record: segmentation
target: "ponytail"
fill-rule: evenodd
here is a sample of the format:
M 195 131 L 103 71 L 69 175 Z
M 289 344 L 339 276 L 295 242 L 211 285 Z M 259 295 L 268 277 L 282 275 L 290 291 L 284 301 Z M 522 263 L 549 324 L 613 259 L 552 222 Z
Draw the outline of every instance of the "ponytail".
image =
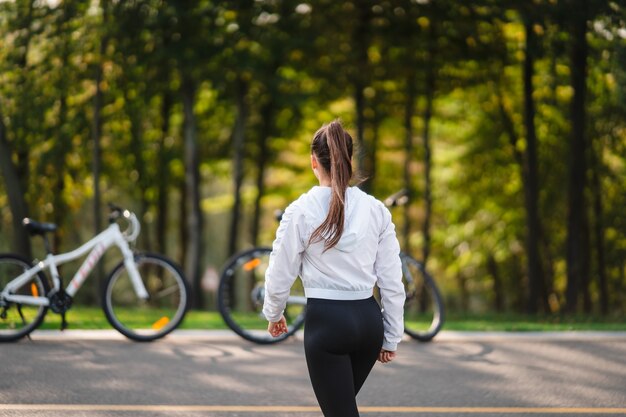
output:
M 329 124 L 325 125 L 316 132 L 311 147 L 312 151 L 326 172 L 330 174 L 331 190 L 331 196 L 328 214 L 323 223 L 313 232 L 309 241 L 311 243 L 319 241 L 325 238 L 324 251 L 336 246 L 343 234 L 345 215 L 345 193 L 353 174 L 351 160 L 353 147 L 352 138 L 343 128 L 339 121 L 334 121 Z

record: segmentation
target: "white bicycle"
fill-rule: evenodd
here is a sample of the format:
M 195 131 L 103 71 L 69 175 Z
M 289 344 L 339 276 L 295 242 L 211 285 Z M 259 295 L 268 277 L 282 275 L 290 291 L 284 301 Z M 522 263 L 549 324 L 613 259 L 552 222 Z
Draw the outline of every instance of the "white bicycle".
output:
M 167 335 L 182 322 L 188 307 L 188 286 L 183 274 L 176 264 L 162 255 L 136 253 L 131 249 L 140 232 L 140 225 L 135 215 L 127 210 L 111 205 L 108 228 L 78 248 L 70 252 L 56 255 L 51 253 L 47 233 L 54 232 L 58 226 L 50 223 L 40 223 L 24 218 L 24 226 L 31 235 L 41 235 L 47 254 L 45 260 L 33 263 L 17 254 L 0 254 L 0 342 L 13 341 L 28 335 L 41 324 L 49 308 L 62 316 L 61 330 L 67 328 L 65 313 L 71 308 L 73 298 L 101 257 L 112 246 L 117 246 L 124 258 L 112 271 L 105 280 L 102 292 L 102 307 L 109 322 L 113 327 L 128 338 L 138 341 L 151 341 Z M 63 288 L 63 281 L 57 266 L 85 256 L 86 258 L 67 286 Z M 123 232 L 118 225 L 119 220 L 127 221 L 127 227 Z M 48 270 L 51 280 L 47 278 L 44 270 Z

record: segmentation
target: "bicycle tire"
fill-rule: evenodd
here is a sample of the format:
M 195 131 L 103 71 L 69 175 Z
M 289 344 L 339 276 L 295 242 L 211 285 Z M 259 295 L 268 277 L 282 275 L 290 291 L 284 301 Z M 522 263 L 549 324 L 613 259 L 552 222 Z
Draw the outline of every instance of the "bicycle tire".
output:
M 271 248 L 267 247 L 258 247 L 237 253 L 227 261 L 220 276 L 220 281 L 218 289 L 218 309 L 224 321 L 230 329 L 246 340 L 259 344 L 269 344 L 281 342 L 293 335 L 303 326 L 306 307 L 305 302 L 293 303 L 288 302 L 284 315 L 287 321 L 288 329 L 287 333 L 275 338 L 267 333 L 267 321 L 261 312 L 264 298 L 264 275 L 268 265 Z M 300 300 L 304 300 L 304 291 L 300 280 L 297 280 L 291 290 L 291 294 L 295 294 Z M 243 286 L 248 282 L 248 287 Z
M 48 306 L 36 306 L 20 303 L 4 301 L 0 293 L 0 311 L 5 318 L 0 317 L 0 342 L 9 342 L 18 340 L 27 335 L 40 326 L 48 310 Z M 3 291 L 7 284 L 26 270 L 32 267 L 31 263 L 27 259 L 15 254 L 0 254 L 0 287 Z M 49 292 L 49 284 L 45 275 L 40 271 L 29 281 L 16 290 L 14 294 L 46 297 Z
M 419 341 L 426 342 L 431 341 L 441 329 L 444 323 L 445 315 L 445 311 L 443 301 L 439 290 L 434 280 L 426 270 L 423 264 L 405 253 L 401 255 L 402 260 L 403 278 L 407 295 L 405 303 L 405 326 L 404 331 L 411 337 Z
M 152 341 L 163 337 L 178 327 L 184 318 L 189 306 L 189 289 L 183 273 L 175 263 L 162 255 L 148 253 L 144 254 L 135 254 L 135 263 L 145 287 L 149 294 L 149 299 L 143 300 L 137 296 L 123 261 L 120 262 L 107 277 L 103 291 L 103 309 L 109 323 L 117 330 L 125 336 L 133 340 L 143 342 Z

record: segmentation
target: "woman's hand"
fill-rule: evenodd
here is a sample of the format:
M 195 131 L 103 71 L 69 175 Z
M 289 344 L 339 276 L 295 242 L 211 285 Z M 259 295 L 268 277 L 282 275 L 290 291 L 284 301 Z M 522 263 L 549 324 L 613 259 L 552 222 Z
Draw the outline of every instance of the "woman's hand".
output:
M 268 332 L 269 332 L 271 336 L 276 337 L 288 332 L 286 320 L 284 316 L 280 316 L 282 317 L 276 322 L 270 322 L 268 325 Z
M 379 354 L 378 359 L 381 363 L 388 363 L 395 359 L 396 355 L 396 351 L 388 351 L 382 348 Z

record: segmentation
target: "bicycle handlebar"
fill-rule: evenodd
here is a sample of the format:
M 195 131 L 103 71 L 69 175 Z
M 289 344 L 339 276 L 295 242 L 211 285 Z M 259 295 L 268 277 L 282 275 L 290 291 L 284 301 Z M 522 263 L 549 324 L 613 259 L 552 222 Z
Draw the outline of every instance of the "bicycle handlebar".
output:
M 384 200 L 384 204 L 388 207 L 400 206 L 407 204 L 410 198 L 409 191 L 406 189 L 402 189 L 397 192 L 391 195 Z
M 121 232 L 126 241 L 131 242 L 136 240 L 140 232 L 141 227 L 136 215 L 128 210 L 122 208 L 111 203 L 109 203 L 109 207 L 111 211 L 108 218 L 110 224 L 115 223 L 121 216 L 128 222 L 128 226 L 125 230 Z
M 110 209 L 110 213 L 108 217 L 109 224 L 116 222 L 119 217 L 123 214 L 124 210 L 120 207 L 112 203 L 108 203 L 109 209 Z

